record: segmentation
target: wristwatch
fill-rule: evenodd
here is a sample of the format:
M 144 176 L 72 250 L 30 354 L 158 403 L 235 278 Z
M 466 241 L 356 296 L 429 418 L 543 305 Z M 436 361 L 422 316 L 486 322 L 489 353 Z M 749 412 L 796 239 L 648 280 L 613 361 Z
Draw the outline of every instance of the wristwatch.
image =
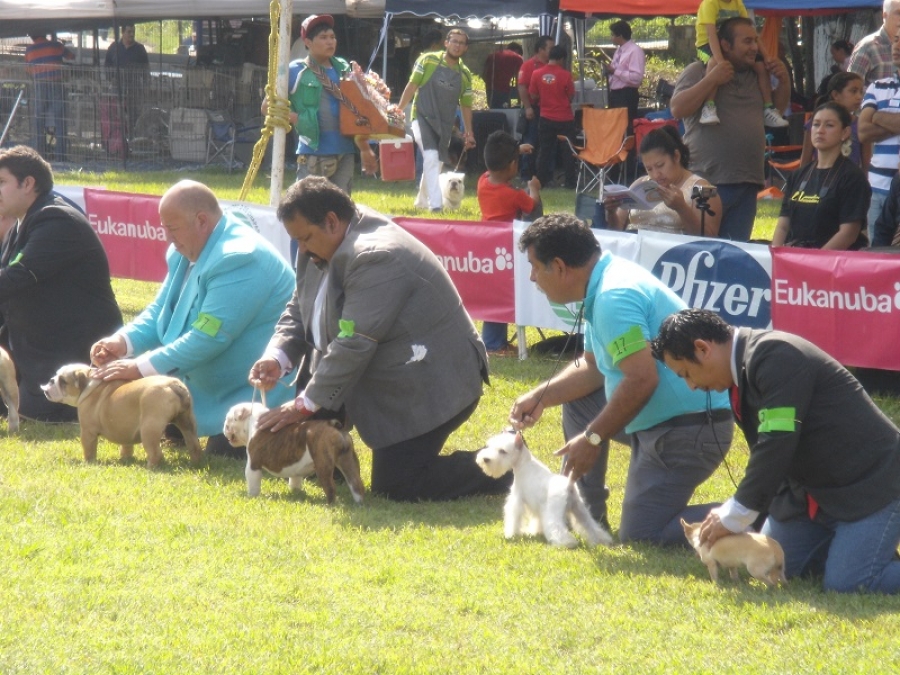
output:
M 602 442 L 602 438 L 598 433 L 594 432 L 588 427 L 585 430 L 583 435 L 591 445 L 595 446 L 599 446 Z

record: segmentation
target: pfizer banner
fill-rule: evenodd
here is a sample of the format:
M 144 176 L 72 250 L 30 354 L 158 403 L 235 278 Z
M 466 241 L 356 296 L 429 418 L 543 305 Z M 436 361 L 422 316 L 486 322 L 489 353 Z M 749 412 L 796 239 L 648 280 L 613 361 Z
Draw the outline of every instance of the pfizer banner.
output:
M 84 188 L 85 211 L 92 226 L 99 236 L 109 259 L 111 276 L 116 277 L 150 281 L 160 281 L 165 278 L 167 270 L 165 256 L 168 245 L 164 228 L 160 225 L 158 210 L 159 196 L 133 194 L 96 189 Z
M 690 306 L 707 308 L 717 312 L 727 321 L 735 325 L 762 328 L 771 327 L 771 260 L 767 245 L 746 244 L 722 240 L 651 232 L 636 234 L 602 230 L 594 230 L 602 249 L 631 260 L 652 271 Z M 571 330 L 576 306 L 553 307 L 529 279 L 527 257 L 522 253 L 516 253 L 516 324 Z M 516 242 L 528 223 L 514 224 Z
M 888 253 L 846 252 L 784 248 L 773 249 L 773 320 L 778 329 L 797 334 L 811 341 L 844 365 L 900 371 L 900 351 L 894 341 L 900 321 L 900 256 Z
M 418 239 L 433 251 L 449 274 L 461 297 L 468 313 L 475 319 L 507 323 L 515 321 L 514 296 L 512 229 L 509 223 L 435 220 L 408 218 L 393 218 L 395 222 Z
M 707 309 L 715 312 L 731 325 L 755 328 L 770 328 L 772 324 L 771 307 L 772 267 L 769 247 L 761 244 L 747 244 L 725 240 L 660 233 L 641 233 L 641 244 L 638 262 L 660 279 L 690 307 Z

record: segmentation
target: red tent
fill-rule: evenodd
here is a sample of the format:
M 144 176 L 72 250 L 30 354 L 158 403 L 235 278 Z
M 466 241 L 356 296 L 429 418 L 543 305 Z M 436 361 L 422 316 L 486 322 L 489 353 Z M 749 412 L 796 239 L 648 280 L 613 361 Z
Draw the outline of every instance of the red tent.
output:
M 622 16 L 675 16 L 696 14 L 699 4 L 699 0 L 631 0 L 615 1 L 593 0 L 560 0 L 560 11 L 582 12 L 588 14 L 596 14 Z

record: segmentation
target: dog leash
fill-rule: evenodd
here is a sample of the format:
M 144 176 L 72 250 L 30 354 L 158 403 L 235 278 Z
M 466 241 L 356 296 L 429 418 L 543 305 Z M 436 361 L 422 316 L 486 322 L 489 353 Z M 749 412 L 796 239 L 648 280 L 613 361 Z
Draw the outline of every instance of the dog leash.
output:
M 463 150 L 458 160 L 455 168 L 454 171 L 458 172 L 460 166 L 468 151 L 468 149 L 464 144 Z
M 562 349 L 557 357 L 552 371 L 538 399 L 532 409 L 526 414 L 529 418 L 534 411 L 541 402 L 553 378 L 557 373 L 561 365 L 562 359 L 566 352 L 573 337 L 579 332 L 579 328 L 583 320 L 584 304 L 582 303 L 576 316 L 572 331 L 568 335 Z M 524 430 L 519 430 L 524 444 L 526 441 L 524 434 Z M 565 465 L 565 461 L 560 468 L 560 474 L 564 471 Z M 576 365 L 579 363 L 577 354 L 575 360 Z
M 538 399 L 533 407 L 527 414 L 528 417 L 532 414 L 544 397 L 552 379 L 557 373 L 561 365 L 562 359 L 566 352 L 573 337 L 579 332 L 579 328 L 583 320 L 584 305 L 582 303 L 576 316 L 572 331 L 568 335 L 562 349 L 557 357 L 552 371 Z M 575 363 L 577 367 L 579 358 L 576 354 Z
M 253 389 L 253 393 L 251 399 L 251 405 L 256 402 L 257 395 L 259 393 L 261 401 L 262 406 L 267 408 L 266 401 L 266 395 L 265 391 L 258 387 L 254 386 Z

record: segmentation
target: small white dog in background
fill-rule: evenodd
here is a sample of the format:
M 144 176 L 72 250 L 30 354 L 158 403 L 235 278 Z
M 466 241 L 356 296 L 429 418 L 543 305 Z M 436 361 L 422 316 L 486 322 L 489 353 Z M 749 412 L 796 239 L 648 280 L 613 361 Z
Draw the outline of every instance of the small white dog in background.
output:
M 439 181 L 442 197 L 442 208 L 445 210 L 456 210 L 460 208 L 465 192 L 465 176 L 464 172 L 449 171 L 439 174 Z M 425 209 L 429 209 L 429 204 L 424 179 L 419 183 L 419 190 L 414 203 L 415 208 Z
M 508 430 L 489 439 L 485 448 L 477 452 L 476 461 L 486 475 L 497 478 L 512 470 L 514 474 L 514 481 L 504 508 L 504 535 L 508 539 L 520 534 L 543 534 L 551 545 L 573 547 L 578 543 L 570 531 L 566 522 L 592 546 L 613 544 L 613 537 L 593 519 L 576 486 L 568 477 L 551 472 L 549 468 L 533 456 L 525 444 L 521 433 Z
M 439 175 L 444 210 L 459 210 L 465 193 L 465 174 L 461 172 L 445 172 Z

